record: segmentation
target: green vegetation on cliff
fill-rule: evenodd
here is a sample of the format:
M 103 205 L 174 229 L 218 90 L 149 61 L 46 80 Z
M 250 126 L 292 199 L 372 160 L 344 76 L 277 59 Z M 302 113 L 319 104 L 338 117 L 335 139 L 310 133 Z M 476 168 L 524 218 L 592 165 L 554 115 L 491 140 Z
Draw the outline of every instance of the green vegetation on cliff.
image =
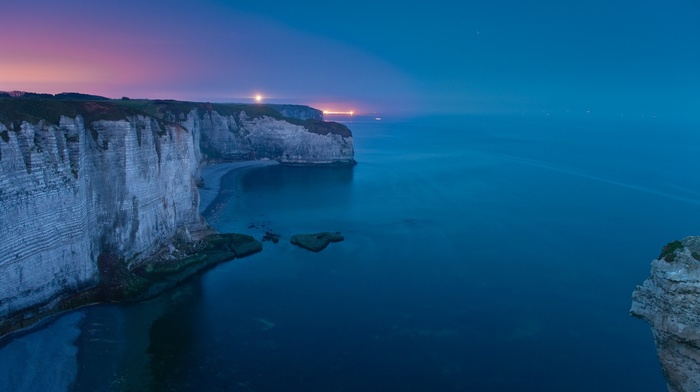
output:
M 662 251 L 658 259 L 663 259 L 668 262 L 674 261 L 676 257 L 675 250 L 681 250 L 685 247 L 681 242 L 676 240 L 667 244 L 663 247 Z
M 274 109 L 275 105 L 255 104 L 203 103 L 169 100 L 123 99 L 115 100 L 102 97 L 75 93 L 62 93 L 54 96 L 50 94 L 18 93 L 14 96 L 0 91 L 0 121 L 9 129 L 18 129 L 22 122 L 35 124 L 42 120 L 52 124 L 58 124 L 62 116 L 73 117 L 82 116 L 87 126 L 98 120 L 108 120 L 112 121 L 125 119 L 129 116 L 144 115 L 158 119 L 163 125 L 176 122 L 182 119 L 193 110 L 197 110 L 200 115 L 210 112 L 216 112 L 221 115 L 240 117 L 243 111 L 248 119 L 269 117 L 305 127 L 310 132 L 323 135 L 336 134 L 346 138 L 352 136 L 350 130 L 342 124 L 315 119 L 301 120 L 284 116 Z
M 106 101 L 72 101 L 50 100 L 34 100 L 11 98 L 0 98 L 0 122 L 10 129 L 18 129 L 22 122 L 35 124 L 43 120 L 53 124 L 58 124 L 61 116 L 74 117 L 81 115 L 87 124 L 100 120 L 116 120 L 123 119 L 130 115 L 141 114 L 125 107 L 115 105 Z

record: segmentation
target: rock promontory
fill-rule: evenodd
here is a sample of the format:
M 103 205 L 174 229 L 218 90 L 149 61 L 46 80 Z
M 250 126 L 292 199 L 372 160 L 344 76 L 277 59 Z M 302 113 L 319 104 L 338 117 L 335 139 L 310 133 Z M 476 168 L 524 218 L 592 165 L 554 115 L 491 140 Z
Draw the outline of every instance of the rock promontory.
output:
M 664 247 L 658 259 L 651 261 L 651 275 L 633 292 L 631 314 L 647 321 L 651 326 L 657 351 L 658 358 L 670 392 L 700 392 L 700 237 L 688 237 L 680 241 L 673 241 Z
M 209 163 L 249 159 L 269 159 L 288 164 L 343 165 L 355 163 L 352 134 L 345 125 L 320 120 L 318 110 L 303 106 L 285 105 L 280 107 L 290 118 L 271 106 L 259 105 L 198 103 L 163 100 L 110 99 L 73 93 L 55 95 L 14 92 L 0 94 L 0 335 L 73 303 L 74 299 L 108 285 L 119 286 L 119 279 L 157 265 L 159 271 L 179 270 L 182 260 L 189 262 L 203 257 L 201 253 L 190 251 L 190 245 L 206 240 L 213 232 L 200 215 L 198 187 L 201 167 Z M 244 241 L 237 245 L 241 255 L 252 252 L 257 245 Z M 219 259 L 220 253 L 207 259 Z

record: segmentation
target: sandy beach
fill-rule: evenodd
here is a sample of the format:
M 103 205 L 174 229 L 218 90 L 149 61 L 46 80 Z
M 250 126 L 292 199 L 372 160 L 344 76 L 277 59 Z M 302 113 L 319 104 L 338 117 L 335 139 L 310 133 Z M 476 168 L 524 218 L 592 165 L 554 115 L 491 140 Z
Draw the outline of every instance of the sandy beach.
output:
M 232 171 L 236 171 L 236 175 L 239 176 L 249 169 L 256 167 L 274 165 L 280 164 L 276 161 L 272 160 L 250 160 L 252 161 L 231 162 L 206 166 L 202 168 L 200 173 L 204 183 L 204 187 L 200 188 L 200 213 L 204 213 L 209 207 L 218 195 L 221 187 L 221 181 L 224 175 Z

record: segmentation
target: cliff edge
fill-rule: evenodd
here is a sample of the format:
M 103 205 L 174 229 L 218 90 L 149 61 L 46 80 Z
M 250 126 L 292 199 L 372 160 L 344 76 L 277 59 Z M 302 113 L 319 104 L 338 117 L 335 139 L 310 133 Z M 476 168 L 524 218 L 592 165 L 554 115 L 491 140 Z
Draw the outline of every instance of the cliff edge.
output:
M 213 232 L 199 214 L 198 186 L 200 166 L 212 162 L 248 159 L 271 159 L 290 164 L 354 164 L 352 134 L 344 125 L 321 121 L 317 110 L 302 106 L 284 105 L 283 110 L 299 118 L 286 117 L 273 108 L 265 105 L 218 104 L 145 100 L 110 100 L 99 97 L 68 94 L 52 97 L 45 94 L 21 94 L 14 92 L 0 95 L 0 335 L 25 324 L 30 324 L 53 311 L 92 301 L 109 300 L 115 293 L 94 290 L 108 285 L 129 291 L 142 284 L 147 271 L 182 271 L 166 265 L 187 259 L 187 266 L 211 253 L 211 260 L 244 253 L 240 244 L 235 252 L 229 240 L 202 241 Z M 90 298 L 79 296 L 91 291 Z
M 644 319 L 651 325 L 660 364 L 670 392 L 700 392 L 700 237 L 688 237 L 680 241 L 671 242 L 664 247 L 658 259 L 652 261 L 650 276 L 634 291 L 632 299 L 631 315 Z

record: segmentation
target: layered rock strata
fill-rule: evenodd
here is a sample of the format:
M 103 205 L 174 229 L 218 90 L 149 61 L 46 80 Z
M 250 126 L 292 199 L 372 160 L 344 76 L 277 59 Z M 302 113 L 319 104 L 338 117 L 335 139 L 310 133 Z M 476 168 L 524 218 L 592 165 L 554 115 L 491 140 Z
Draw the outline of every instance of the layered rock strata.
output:
M 651 326 L 657 350 L 658 358 L 670 392 L 693 392 L 700 391 L 700 237 L 688 237 L 680 241 L 675 241 L 667 245 L 658 259 L 652 261 L 650 276 L 634 290 L 631 314 L 647 321 Z
M 334 132 L 334 125 L 318 120 L 309 119 L 301 121 L 285 120 L 267 116 L 251 116 L 245 110 L 236 115 L 228 115 L 213 111 L 198 112 L 192 110 L 180 124 L 188 129 L 203 129 L 207 131 L 199 132 L 202 158 L 210 161 L 244 159 L 276 159 L 283 163 L 294 164 L 344 164 L 353 163 L 354 150 L 351 134 L 344 131 L 348 129 L 340 125 L 338 132 Z M 318 125 L 322 125 L 322 130 L 315 130 Z

